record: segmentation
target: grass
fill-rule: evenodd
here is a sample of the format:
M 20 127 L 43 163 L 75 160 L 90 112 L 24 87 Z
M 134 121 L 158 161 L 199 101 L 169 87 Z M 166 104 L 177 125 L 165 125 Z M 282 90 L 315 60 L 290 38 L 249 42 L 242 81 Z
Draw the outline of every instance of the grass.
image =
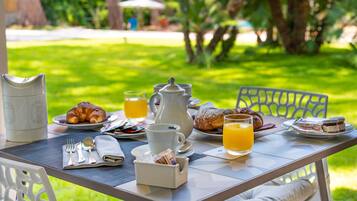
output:
M 231 59 L 221 64 L 212 64 L 211 69 L 203 68 L 186 64 L 184 50 L 180 41 L 140 40 L 118 40 L 76 40 L 49 42 L 23 42 L 9 43 L 9 70 L 11 74 L 28 77 L 40 73 L 46 73 L 49 116 L 61 114 L 80 101 L 87 100 L 102 106 L 109 111 L 122 109 L 123 97 L 123 91 L 130 89 L 143 90 L 151 94 L 153 84 L 165 82 L 171 76 L 175 76 L 178 81 L 192 83 L 194 96 L 199 98 L 203 101 L 211 101 L 221 107 L 234 107 L 238 88 L 243 85 L 250 85 L 303 90 L 327 94 L 329 98 L 329 115 L 343 115 L 357 127 L 357 90 L 356 86 L 357 70 L 348 66 L 344 60 L 348 49 L 327 47 L 318 56 L 297 56 L 285 55 L 279 50 L 275 50 L 267 54 L 265 49 L 255 50 L 250 54 L 244 54 L 244 50 L 249 46 L 238 46 L 233 50 Z M 331 176 L 331 186 L 335 200 L 357 200 L 357 146 L 355 146 L 332 156 L 328 159 Z M 57 179 L 51 178 L 58 200 L 99 201 L 115 199 Z

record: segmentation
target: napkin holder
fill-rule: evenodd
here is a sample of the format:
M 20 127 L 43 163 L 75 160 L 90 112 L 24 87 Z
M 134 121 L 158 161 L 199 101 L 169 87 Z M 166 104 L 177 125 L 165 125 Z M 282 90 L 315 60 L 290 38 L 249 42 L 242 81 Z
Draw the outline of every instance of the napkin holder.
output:
M 46 94 L 45 75 L 41 74 L 37 76 L 29 78 L 24 78 L 16 77 L 4 74 L 0 76 L 0 79 L 2 87 L 2 93 L 3 107 L 5 122 L 5 128 L 6 140 L 14 142 L 30 142 L 47 138 L 47 111 Z
M 189 159 L 185 157 L 176 157 L 177 163 L 176 165 L 169 165 L 159 164 L 151 162 L 134 160 L 136 179 L 137 184 L 149 185 L 173 189 L 175 189 L 187 182 L 188 172 L 188 165 Z

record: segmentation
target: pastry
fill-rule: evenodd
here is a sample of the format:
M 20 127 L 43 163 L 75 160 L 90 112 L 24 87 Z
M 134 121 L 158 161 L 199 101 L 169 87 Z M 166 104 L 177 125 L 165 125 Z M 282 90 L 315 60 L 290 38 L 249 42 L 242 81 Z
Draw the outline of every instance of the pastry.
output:
M 345 118 L 343 117 L 334 117 L 327 119 L 323 121 L 322 122 L 322 126 L 321 126 L 323 131 L 329 133 L 336 133 L 345 131 Z
M 308 119 L 300 119 L 295 122 L 294 125 L 306 131 L 315 131 L 325 133 L 335 133 L 342 132 L 346 130 L 345 122 L 345 118 L 343 117 L 334 117 L 330 118 L 321 120 L 317 120 L 313 121 Z
M 82 102 L 67 112 L 66 119 L 67 123 L 74 124 L 82 123 L 86 122 L 91 123 L 98 123 L 103 122 L 106 118 L 106 113 L 103 109 L 88 102 Z
M 223 128 L 224 121 L 224 117 L 225 115 L 234 114 L 245 114 L 252 115 L 253 117 L 253 123 L 254 129 L 258 129 L 262 127 L 263 125 L 263 119 L 261 115 L 259 113 L 255 112 L 248 108 L 227 109 L 207 108 L 203 108 L 205 109 L 200 109 L 195 117 L 194 124 L 195 128 L 196 128 L 203 131 L 208 131 Z
M 174 165 L 178 162 L 176 160 L 176 156 L 173 150 L 169 149 L 168 149 L 164 151 L 163 151 L 157 155 L 154 156 L 154 162 L 156 163 L 170 165 Z

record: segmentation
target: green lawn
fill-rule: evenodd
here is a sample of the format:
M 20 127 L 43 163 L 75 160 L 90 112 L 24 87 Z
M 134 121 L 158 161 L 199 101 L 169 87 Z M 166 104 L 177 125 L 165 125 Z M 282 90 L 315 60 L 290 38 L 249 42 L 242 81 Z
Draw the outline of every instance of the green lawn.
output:
M 49 116 L 61 114 L 80 101 L 87 100 L 102 106 L 108 110 L 117 110 L 122 109 L 123 97 L 123 90 L 144 90 L 151 95 L 152 87 L 155 83 L 165 82 L 171 76 L 175 76 L 179 82 L 193 83 L 193 95 L 204 101 L 212 101 L 219 107 L 234 107 L 238 88 L 242 85 L 251 85 L 301 90 L 323 93 L 329 95 L 328 115 L 343 115 L 347 117 L 348 121 L 357 126 L 357 69 L 349 68 L 344 59 L 348 50 L 341 48 L 324 48 L 321 54 L 317 56 L 292 56 L 286 55 L 277 50 L 267 54 L 266 50 L 260 50 L 253 54 L 242 54 L 248 46 L 237 46 L 232 53 L 230 60 L 220 64 L 213 64 L 210 69 L 186 64 L 183 47 L 180 41 L 146 40 L 130 40 L 124 43 L 122 40 L 78 40 L 47 42 L 23 42 L 9 43 L 9 73 L 19 76 L 30 76 L 40 73 L 46 73 Z M 331 174 L 331 186 L 335 200 L 357 200 L 357 146 L 329 157 L 329 166 Z M 55 189 L 58 200 L 74 201 L 95 200 L 115 200 L 104 195 L 52 178 L 51 181 Z

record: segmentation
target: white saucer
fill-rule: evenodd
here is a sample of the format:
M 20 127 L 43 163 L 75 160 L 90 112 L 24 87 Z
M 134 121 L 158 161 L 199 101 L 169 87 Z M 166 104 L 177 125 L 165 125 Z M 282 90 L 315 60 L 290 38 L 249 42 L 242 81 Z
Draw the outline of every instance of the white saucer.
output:
M 152 157 L 149 146 L 150 145 L 146 144 L 137 147 L 132 150 L 131 153 L 134 157 L 139 158 L 152 158 Z M 193 148 L 190 149 L 190 150 L 186 152 L 181 154 L 177 154 L 176 156 L 184 157 L 188 157 L 193 155 L 195 153 Z

